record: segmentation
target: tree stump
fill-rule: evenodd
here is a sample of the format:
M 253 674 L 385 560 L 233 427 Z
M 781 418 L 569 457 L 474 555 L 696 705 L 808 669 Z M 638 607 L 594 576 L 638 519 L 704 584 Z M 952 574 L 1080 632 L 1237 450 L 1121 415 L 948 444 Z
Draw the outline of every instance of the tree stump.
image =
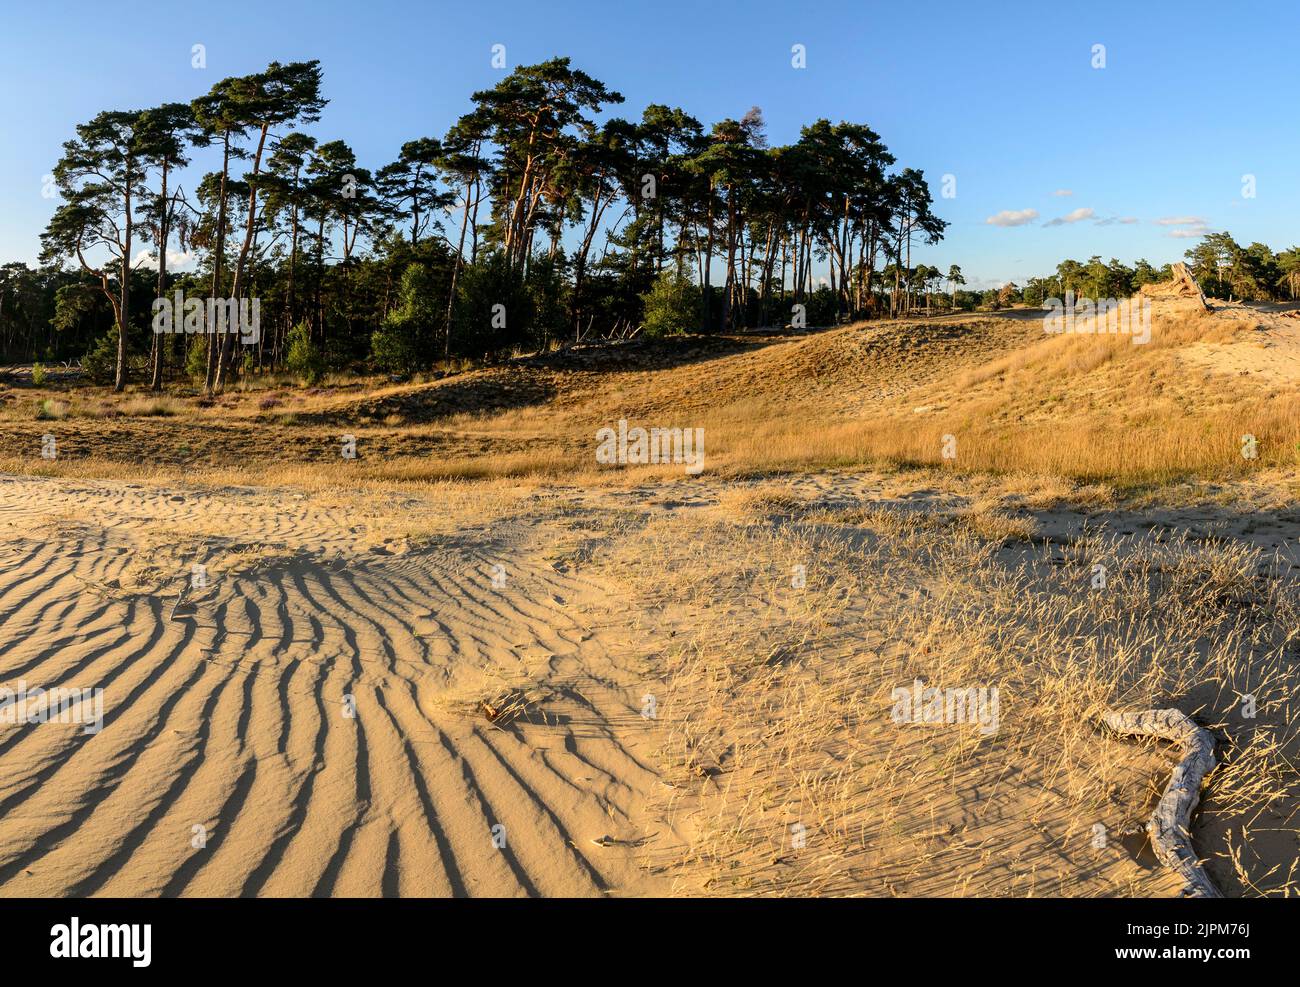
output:
M 1151 298 L 1159 298 L 1171 299 L 1184 298 L 1196 300 L 1202 309 L 1209 310 L 1209 305 L 1201 289 L 1185 263 L 1177 261 L 1171 265 L 1172 278 L 1168 281 L 1143 285 L 1139 293 Z

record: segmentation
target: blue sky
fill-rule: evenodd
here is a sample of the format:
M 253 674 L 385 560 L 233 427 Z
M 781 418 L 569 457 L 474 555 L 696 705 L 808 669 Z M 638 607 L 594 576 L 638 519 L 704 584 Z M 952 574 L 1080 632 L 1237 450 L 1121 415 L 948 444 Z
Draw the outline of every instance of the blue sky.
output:
M 449 3 L 226 0 L 220 4 L 7 3 L 0 48 L 0 260 L 36 260 L 39 233 L 57 203 L 41 196 L 41 183 L 76 124 L 105 109 L 136 108 L 198 96 L 222 77 L 254 71 L 272 60 L 321 59 L 328 106 L 313 134 L 348 140 L 364 166 L 376 168 L 392 159 L 405 139 L 442 133 L 469 105 L 469 95 L 502 77 L 490 64 L 492 44 L 505 44 L 509 67 L 562 55 L 626 96 L 621 114 L 636 117 L 649 101 L 680 105 L 707 124 L 761 106 L 774 144 L 795 140 L 800 126 L 818 117 L 868 123 L 904 164 L 924 169 L 949 230 L 944 243 L 914 253 L 913 261 L 961 265 L 972 283 L 983 285 L 1049 271 L 1062 257 L 1178 260 L 1201 229 L 1227 229 L 1242 243 L 1259 240 L 1281 249 L 1300 241 L 1300 128 L 1294 106 L 1300 86 L 1300 5 L 1291 0 L 1231 5 L 1095 2 L 1083 5 L 1006 2 L 770 2 L 514 2 Z M 191 47 L 206 45 L 207 69 L 191 68 Z M 794 44 L 806 45 L 807 68 L 790 66 Z M 956 198 L 941 198 L 943 175 L 955 176 Z M 1242 197 L 1243 175 L 1254 175 L 1256 197 Z M 1105 68 L 1091 67 L 1097 44 L 1105 46 Z

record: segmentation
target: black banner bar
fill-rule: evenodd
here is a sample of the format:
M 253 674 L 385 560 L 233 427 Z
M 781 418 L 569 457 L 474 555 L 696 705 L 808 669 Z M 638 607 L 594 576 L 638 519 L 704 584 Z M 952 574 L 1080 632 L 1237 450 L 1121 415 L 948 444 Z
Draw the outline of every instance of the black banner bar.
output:
M 593 962 L 606 970 L 653 969 L 673 957 L 705 955 L 689 964 L 696 971 L 714 956 L 720 968 L 772 973 L 773 962 L 801 961 L 812 967 L 898 958 L 907 966 L 960 962 L 972 972 L 1026 966 L 1075 972 L 1163 964 L 1198 964 L 1221 976 L 1261 960 L 1279 963 L 1294 950 L 1290 907 L 1265 901 L 885 900 L 222 900 L 3 900 L 0 905 L 10 969 L 84 973 L 111 969 L 127 977 L 233 974 L 282 970 L 296 974 L 361 974 L 422 960 L 435 978 L 448 962 L 481 967 L 485 981 L 505 976 L 589 977 Z

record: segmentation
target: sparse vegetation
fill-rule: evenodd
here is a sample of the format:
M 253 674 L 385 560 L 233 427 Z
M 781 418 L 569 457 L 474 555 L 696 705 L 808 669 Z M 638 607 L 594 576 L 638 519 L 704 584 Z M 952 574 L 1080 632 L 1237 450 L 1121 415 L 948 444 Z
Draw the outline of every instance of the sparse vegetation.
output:
M 21 897 L 1114 896 L 1300 897 L 1300 248 L 1238 243 L 1221 222 L 1263 238 L 1285 227 L 1286 108 L 1253 69 L 1160 105 L 1175 126 L 1124 127 L 1114 149 L 1080 126 L 1113 117 L 1125 84 L 1181 57 L 1171 38 L 1208 19 L 1163 13 L 1101 35 L 1142 54 L 1139 76 L 1086 47 L 1064 13 L 1043 11 L 1032 26 L 1061 42 L 1024 64 L 980 54 L 1004 26 L 981 12 L 922 19 L 876 4 L 869 31 L 833 10 L 786 57 L 768 12 L 688 25 L 688 42 L 625 60 L 627 38 L 655 33 L 608 5 L 569 37 L 608 40 L 595 61 L 623 72 L 639 106 L 568 58 L 516 57 L 567 23 L 563 10 L 530 10 L 476 68 L 473 42 L 442 68 L 486 80 L 477 91 L 433 90 L 353 60 L 371 44 L 402 65 L 447 18 L 421 11 L 377 11 L 315 60 L 249 64 L 265 40 L 234 10 L 180 32 L 186 16 L 66 19 L 12 66 L 18 92 L 51 97 L 22 116 L 18 218 L 39 261 L 0 264 L 0 653 L 19 689 L 0 688 L 0 893 Z M 1060 145 L 1003 167 L 995 148 L 1006 94 Z M 84 110 L 103 59 L 67 58 L 89 37 L 116 55 L 111 90 L 143 109 Z M 1162 156 L 1151 135 L 1195 133 L 1191 119 L 1218 126 L 1231 153 Z M 83 955 L 114 960 L 150 923 L 94 924 Z M 897 143 L 945 174 L 909 167 L 856 112 L 899 90 L 906 102 L 880 111 Z M 707 92 L 720 120 L 655 102 L 647 72 L 672 73 L 671 91 Z M 1145 243 L 1183 261 L 1057 257 Z M 57 35 L 61 85 L 21 85 Z M 1219 16 L 1215 31 L 1265 53 L 1275 37 Z M 866 38 L 891 58 L 885 72 L 842 69 Z M 52 930 L 52 958 L 77 935 L 77 917 Z M 716 48 L 698 81 L 672 69 Z M 439 137 L 400 131 L 421 119 L 451 124 Z M 59 692 L 100 710 L 70 721 Z M 1276 147 L 1239 140 L 1263 120 Z M 40 17 L 6 18 L 17 37 Z M 1124 942 L 1160 936 L 1129 923 Z M 333 16 L 314 10 L 308 40 Z
M 878 536 L 868 541 L 826 528 L 827 510 L 809 503 L 806 513 L 772 522 L 704 518 L 683 533 L 680 521 L 654 520 L 616 555 L 650 610 L 680 604 L 699 614 L 696 632 L 665 655 L 669 721 L 660 754 L 671 782 L 664 808 L 696 835 L 666 865 L 685 894 L 1034 896 L 1164 894 L 1165 874 L 1135 871 L 1122 855 L 1094 847 L 1094 822 L 1116 835 L 1144 814 L 1151 785 L 1168 770 L 1154 751 L 1139 759 L 1095 727 L 1099 710 L 1179 706 L 1231 740 L 1227 764 L 1211 789 L 1197 833 L 1216 880 L 1235 894 L 1294 894 L 1295 870 L 1237 850 L 1264 818 L 1285 818 L 1293 839 L 1300 784 L 1286 757 L 1298 741 L 1285 710 L 1297 683 L 1283 656 L 1292 647 L 1300 600 L 1295 582 L 1239 541 L 1093 534 L 1087 551 L 1062 567 L 1070 541 L 1008 544 L 1006 527 L 983 512 L 954 516 L 956 528 L 931 511 L 877 505 L 838 512 L 838 520 Z M 918 679 L 944 687 L 996 682 L 1001 696 L 1001 726 L 993 734 L 890 723 L 891 692 Z M 1040 856 L 1043 843 L 1011 820 L 1025 820 L 1053 847 L 1051 860 Z M 1259 716 L 1241 717 L 1241 695 L 1249 691 Z M 807 586 L 792 585 L 791 571 L 807 565 Z M 812 851 L 792 848 L 792 826 Z M 1094 565 L 1104 565 L 1109 579 L 1098 588 Z

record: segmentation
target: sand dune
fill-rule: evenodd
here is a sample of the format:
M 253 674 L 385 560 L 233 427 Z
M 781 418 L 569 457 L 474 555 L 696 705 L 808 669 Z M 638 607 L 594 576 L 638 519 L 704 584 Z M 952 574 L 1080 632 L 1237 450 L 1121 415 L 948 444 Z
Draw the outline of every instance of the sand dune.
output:
M 791 338 L 674 341 L 574 350 L 416 385 L 235 393 L 221 405 L 116 417 L 69 390 L 57 417 L 21 417 L 17 398 L 4 403 L 0 485 L 0 689 L 103 688 L 103 730 L 86 734 L 81 723 L 7 724 L 0 694 L 0 895 L 618 895 L 685 894 L 1161 895 L 1177 888 L 1144 851 L 1141 824 L 1170 772 L 1167 751 L 1105 736 L 1093 724 L 1107 707 L 1175 705 L 1217 733 L 1224 754 L 1197 815 L 1192 839 L 1227 894 L 1293 894 L 1298 787 L 1293 767 L 1297 582 L 1294 394 L 1282 386 L 1300 347 L 1300 320 L 1227 304 L 1196 316 L 1158 308 L 1150 347 L 1107 336 L 1047 336 L 1033 319 L 873 323 Z M 890 719 L 893 690 L 921 679 L 1003 690 L 1004 720 L 996 732 L 914 730 Z M 596 466 L 593 429 L 621 417 L 707 429 L 707 468 Z M 356 432 L 358 459 L 338 458 L 342 433 Z M 60 443 L 56 461 L 36 458 L 46 431 Z M 961 439 L 957 460 L 940 458 L 949 432 Z
M 646 838 L 638 815 L 654 777 L 637 752 L 645 727 L 633 676 L 620 658 L 621 636 L 598 584 L 557 570 L 539 557 L 537 534 L 522 527 L 442 540 L 417 550 L 371 542 L 372 524 L 286 496 L 236 491 L 201 493 L 6 478 L 0 482 L 0 668 L 6 684 L 25 679 L 29 688 L 92 685 L 105 689 L 105 727 L 88 737 L 77 724 L 7 727 L 0 734 L 6 772 L 0 791 L 0 892 L 37 895 L 593 895 L 653 890 L 628 838 Z M 519 679 L 547 689 L 546 713 L 492 724 L 477 707 Z M 196 557 L 211 563 L 210 584 L 173 605 Z M 142 565 L 162 578 L 146 590 L 136 585 Z M 197 535 L 205 528 L 239 533 L 234 542 Z M 494 588 L 492 565 L 505 565 L 505 584 Z M 196 825 L 206 830 L 206 846 L 194 847 Z M 346 696 L 354 697 L 355 717 L 345 715 Z
M 1170 768 L 1166 752 L 1104 737 L 1088 720 L 1109 703 L 1179 702 L 1226 738 L 1227 764 L 1213 779 L 1192 837 L 1229 893 L 1286 893 L 1296 810 L 1289 717 L 1296 516 L 1265 487 L 1250 511 L 1214 506 L 1202 496 L 1157 510 L 1082 507 L 1095 490 L 1008 487 L 996 478 L 830 472 L 793 478 L 649 480 L 593 486 L 467 484 L 350 494 L 0 476 L 0 686 L 103 688 L 103 730 L 87 734 L 80 723 L 0 724 L 0 895 L 534 896 L 704 894 L 1172 895 L 1176 884 L 1132 837 Z M 918 678 L 1002 688 L 1002 724 L 993 732 L 903 728 L 891 720 L 891 691 Z M 1095 558 L 1106 559 L 1116 590 L 1079 595 Z M 1241 719 L 1239 697 L 1257 693 L 1259 719 Z M 806 566 L 807 587 L 791 591 L 792 565 Z M 1100 851 L 1092 845 L 1097 824 L 1116 838 Z M 189 588 L 195 562 L 206 567 L 207 585 Z M 807 828 L 807 845 L 791 845 L 791 825 Z

